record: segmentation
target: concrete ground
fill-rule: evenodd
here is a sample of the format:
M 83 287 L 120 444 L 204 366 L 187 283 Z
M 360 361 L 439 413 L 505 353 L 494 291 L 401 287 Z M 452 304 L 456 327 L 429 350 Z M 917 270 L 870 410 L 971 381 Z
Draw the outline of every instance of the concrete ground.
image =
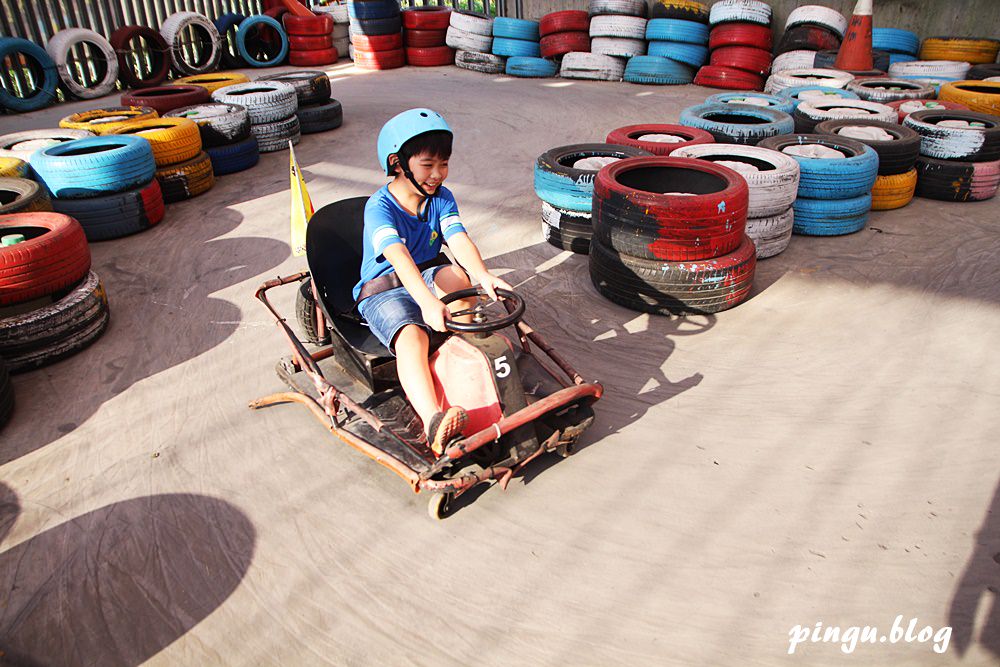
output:
M 583 449 L 570 459 L 541 459 L 504 492 L 492 488 L 445 522 L 433 523 L 403 481 L 327 434 L 302 407 L 289 404 L 251 413 L 247 401 L 282 388 L 272 368 L 287 347 L 252 292 L 264 279 L 305 269 L 288 248 L 288 153 L 267 154 L 252 171 L 224 177 L 202 197 L 170 206 L 163 224 L 138 236 L 93 245 L 94 266 L 110 293 L 113 320 L 104 338 L 74 358 L 16 377 L 17 412 L 0 435 L 0 641 L 11 664 L 556 665 L 997 664 L 1000 659 L 1000 449 L 1000 376 L 994 356 L 1000 348 L 1000 210 L 996 202 L 950 204 L 917 199 L 904 210 L 873 214 L 868 229 L 844 238 L 795 237 L 786 253 L 760 263 L 752 300 L 717 316 L 667 319 L 634 313 L 601 299 L 588 279 L 587 260 L 542 243 L 531 169 L 535 156 L 554 145 L 601 140 L 614 127 L 639 122 L 676 122 L 680 111 L 715 91 L 691 86 L 663 88 L 556 80 L 514 80 L 451 68 L 365 73 L 347 65 L 329 69 L 346 121 L 338 131 L 304 137 L 296 152 L 315 203 L 371 193 L 384 182 L 375 159 L 375 133 L 391 115 L 416 105 L 440 109 L 458 133 L 449 184 L 489 265 L 504 273 L 528 299 L 528 317 L 583 374 L 607 387 Z M 792 627 L 816 628 L 874 626 L 887 640 L 855 647 L 805 640 L 788 655 Z M 73 111 L 117 103 L 109 98 L 0 118 L 0 132 L 49 127 Z M 953 628 L 944 654 L 903 634 L 913 618 L 914 630 Z M 294 290 L 288 287 L 276 300 L 291 315 Z

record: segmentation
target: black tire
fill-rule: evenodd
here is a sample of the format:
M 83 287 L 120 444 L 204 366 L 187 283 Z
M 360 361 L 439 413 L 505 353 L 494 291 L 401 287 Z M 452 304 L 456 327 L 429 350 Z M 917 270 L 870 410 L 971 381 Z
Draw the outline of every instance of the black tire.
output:
M 227 70 L 235 70 L 247 67 L 247 63 L 240 54 L 236 44 L 236 35 L 240 23 L 247 17 L 237 13 L 227 13 L 218 17 L 214 22 L 220 37 L 220 69 Z
M 969 80 L 982 80 L 987 78 L 1000 76 L 1000 63 L 992 63 L 990 64 L 981 64 L 972 66 L 965 77 Z
M 159 223 L 164 215 L 164 199 L 158 182 L 155 178 L 150 183 L 118 193 L 85 199 L 54 199 L 52 203 L 55 211 L 75 218 L 82 226 L 88 242 L 103 241 L 122 237 L 143 231 Z
M 0 357 L 0 427 L 4 426 L 9 420 L 14 408 L 14 389 L 13 384 L 10 378 L 6 363 Z
M 919 197 L 951 202 L 981 201 L 993 198 L 996 194 L 998 183 L 1000 183 L 1000 170 L 995 163 L 970 162 L 938 159 L 921 156 L 916 161 L 918 179 L 915 194 Z
M 1000 118 L 991 115 L 970 111 L 926 109 L 909 114 L 904 120 L 903 125 L 913 129 L 921 136 L 921 154 L 933 158 L 974 162 L 992 162 L 1000 159 Z M 979 128 L 950 127 L 939 125 L 941 121 L 953 119 L 979 123 L 983 126 Z
M 2 177 L 0 181 L 0 214 L 7 214 L 19 212 L 46 211 L 53 210 L 47 193 L 37 182 L 24 178 L 10 178 Z
M 791 51 L 805 50 L 814 51 L 837 48 L 841 45 L 841 39 L 838 34 L 826 27 L 817 25 L 803 25 L 790 27 L 783 34 L 776 49 L 776 56 Z
M 902 174 L 913 168 L 920 151 L 920 136 L 910 128 L 896 124 L 879 121 L 844 119 L 846 120 L 827 120 L 816 125 L 815 130 L 817 134 L 840 136 L 839 132 L 842 128 L 850 126 L 875 127 L 880 128 L 892 136 L 892 140 L 883 141 L 849 137 L 869 146 L 875 150 L 879 158 L 878 174 L 884 176 Z
M 236 143 L 225 146 L 213 147 L 206 147 L 205 152 L 209 155 L 215 176 L 230 174 L 240 172 L 255 166 L 259 161 L 259 152 L 256 138 L 252 135 Z
M 330 80 L 326 72 L 315 70 L 298 70 L 276 74 L 271 74 L 257 77 L 257 80 L 265 80 L 278 81 L 289 84 L 295 89 L 299 106 L 326 102 L 331 96 L 331 89 Z
M 821 50 L 816 53 L 813 67 L 828 69 L 833 67 L 839 52 L 838 50 Z M 887 72 L 890 64 L 890 53 L 879 50 L 872 50 L 873 64 L 873 69 L 883 72 Z
M 711 260 L 676 262 L 646 260 L 618 253 L 593 238 L 590 248 L 590 276 L 598 292 L 615 303 L 637 311 L 658 314 L 697 313 L 714 313 L 733 307 L 747 298 L 751 288 L 756 265 L 756 253 L 753 242 L 745 236 L 743 242 L 735 252 Z
M 355 19 L 350 22 L 350 33 L 355 34 L 370 35 L 370 36 L 391 34 L 400 32 L 402 28 L 401 17 L 397 15 L 393 17 L 373 19 Z
M 300 285 L 296 299 L 296 314 L 297 320 L 307 342 L 317 345 L 326 345 L 330 343 L 330 332 L 326 330 L 320 334 L 316 316 L 315 301 L 313 293 L 311 280 L 305 280 Z
M 198 126 L 203 147 L 223 146 L 241 141 L 250 136 L 251 128 L 249 114 L 245 108 L 239 105 L 214 102 L 205 104 L 184 107 L 167 112 L 164 117 L 182 117 L 193 121 Z
M 342 125 L 343 119 L 342 107 L 339 101 L 331 99 L 323 103 L 300 106 L 297 112 L 299 120 L 301 134 L 307 134 L 318 133 L 338 128 Z
M 47 365 L 81 350 L 89 345 L 101 335 L 107 327 L 110 317 L 107 296 L 97 275 L 91 271 L 87 277 L 63 296 L 49 305 L 22 314 L 0 319 L 0 353 L 6 361 L 11 373 L 18 373 Z
M 554 207 L 543 201 L 542 206 L 542 228 L 543 238 L 553 246 L 580 254 L 589 254 L 590 243 L 593 233 L 590 214 L 583 212 L 571 211 Z

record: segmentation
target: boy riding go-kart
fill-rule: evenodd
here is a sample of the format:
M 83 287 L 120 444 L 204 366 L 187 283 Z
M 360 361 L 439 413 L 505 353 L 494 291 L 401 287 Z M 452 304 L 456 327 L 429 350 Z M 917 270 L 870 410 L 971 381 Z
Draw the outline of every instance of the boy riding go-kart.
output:
M 442 518 L 451 500 L 482 481 L 497 480 L 504 489 L 512 476 L 529 461 L 550 449 L 568 455 L 579 436 L 594 420 L 590 406 L 602 393 L 601 385 L 584 381 L 522 318 L 525 303 L 505 282 L 490 273 L 460 220 L 455 199 L 443 183 L 447 176 L 453 133 L 443 118 L 431 109 L 411 109 L 387 121 L 378 138 L 379 163 L 393 179 L 371 197 L 344 200 L 319 209 L 310 220 L 305 241 L 310 271 L 265 282 L 256 295 L 270 309 L 292 346 L 292 356 L 279 362 L 278 373 L 292 390 L 251 402 L 253 409 L 291 400 L 305 404 L 334 434 L 402 476 L 415 491 L 431 490 L 430 515 Z M 267 299 L 266 291 L 276 286 L 309 279 L 301 288 L 300 320 L 317 343 L 330 339 L 330 344 L 310 354 Z M 509 327 L 516 331 L 517 343 L 496 332 Z M 446 243 L 458 264 L 440 252 Z

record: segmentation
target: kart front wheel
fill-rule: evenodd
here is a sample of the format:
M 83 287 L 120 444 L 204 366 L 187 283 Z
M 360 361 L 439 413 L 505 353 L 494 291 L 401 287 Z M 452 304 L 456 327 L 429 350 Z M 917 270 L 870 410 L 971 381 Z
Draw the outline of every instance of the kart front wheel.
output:
M 442 520 L 449 515 L 450 505 L 453 498 L 453 493 L 435 493 L 429 498 L 428 507 L 428 513 L 431 518 L 437 521 Z

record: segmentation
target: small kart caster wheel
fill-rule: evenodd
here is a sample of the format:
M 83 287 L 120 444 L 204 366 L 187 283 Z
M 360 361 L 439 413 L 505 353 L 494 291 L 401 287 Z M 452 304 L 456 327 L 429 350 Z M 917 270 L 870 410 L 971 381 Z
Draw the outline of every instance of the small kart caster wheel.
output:
M 573 444 L 568 443 L 566 444 L 562 444 L 556 447 L 554 451 L 562 458 L 567 458 L 574 454 Z
M 450 504 L 453 497 L 451 493 L 434 493 L 430 498 L 428 504 L 428 513 L 431 518 L 437 521 L 446 518 L 449 514 Z

